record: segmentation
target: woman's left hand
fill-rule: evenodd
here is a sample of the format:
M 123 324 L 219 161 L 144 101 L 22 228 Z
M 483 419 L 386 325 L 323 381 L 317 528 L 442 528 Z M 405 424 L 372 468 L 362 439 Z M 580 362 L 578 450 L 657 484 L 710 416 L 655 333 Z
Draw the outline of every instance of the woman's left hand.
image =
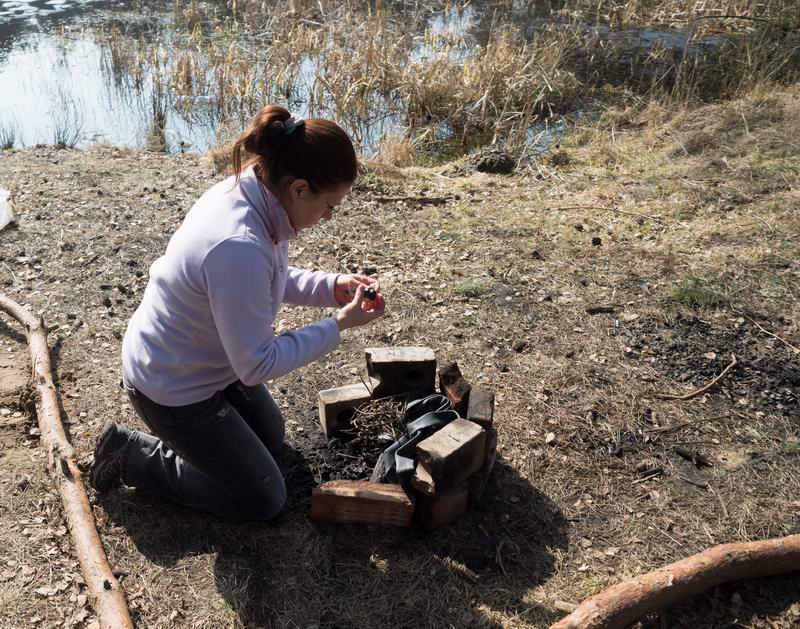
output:
M 373 287 L 377 293 L 380 289 L 379 281 L 375 278 L 363 275 L 342 274 L 337 277 L 334 286 L 334 296 L 337 303 L 342 306 L 350 302 L 354 297 L 359 286 Z

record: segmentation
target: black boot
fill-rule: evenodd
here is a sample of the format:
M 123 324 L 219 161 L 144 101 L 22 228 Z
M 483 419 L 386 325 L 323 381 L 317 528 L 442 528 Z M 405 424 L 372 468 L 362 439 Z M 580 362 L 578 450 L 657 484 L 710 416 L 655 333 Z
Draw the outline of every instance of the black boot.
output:
M 130 439 L 131 433 L 128 429 L 118 425 L 110 419 L 105 422 L 98 439 L 94 454 L 94 460 L 89 473 L 89 479 L 92 486 L 98 491 L 104 491 L 122 485 L 122 472 L 126 463 L 130 449 Z

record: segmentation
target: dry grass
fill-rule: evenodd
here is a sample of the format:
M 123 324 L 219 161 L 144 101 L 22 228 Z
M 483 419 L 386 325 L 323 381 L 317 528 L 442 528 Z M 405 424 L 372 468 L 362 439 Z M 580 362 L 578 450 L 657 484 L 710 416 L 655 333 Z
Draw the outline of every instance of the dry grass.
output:
M 746 315 L 797 346 L 800 273 L 797 261 L 800 101 L 796 90 L 764 89 L 731 102 L 670 113 L 651 109 L 609 111 L 602 125 L 588 126 L 561 142 L 568 159 L 537 164 L 514 177 L 444 176 L 435 169 L 408 169 L 399 176 L 367 173 L 332 222 L 303 236 L 291 249 L 294 264 L 338 270 L 377 269 L 390 306 L 386 317 L 370 327 L 348 332 L 341 347 L 323 360 L 270 384 L 286 415 L 288 443 L 282 463 L 291 495 L 285 513 L 268 526 L 225 523 L 135 492 L 121 491 L 99 498 L 95 510 L 114 567 L 129 573 L 122 582 L 142 626 L 423 626 L 545 627 L 559 616 L 556 600 L 577 601 L 607 585 L 721 542 L 767 538 L 798 531 L 798 355 L 750 323 Z M 78 451 L 87 456 L 97 430 L 108 415 L 136 422 L 117 384 L 119 339 L 147 281 L 146 271 L 197 194 L 217 178 L 193 156 L 139 156 L 105 148 L 83 153 L 22 151 L 0 158 L 0 178 L 18 190 L 19 230 L 3 233 L 6 262 L 16 280 L 0 264 L 0 278 L 11 295 L 46 311 L 48 322 L 60 324 L 57 365 L 66 416 Z M 378 344 L 425 345 L 435 348 L 440 361 L 457 360 L 468 380 L 496 392 L 500 458 L 484 505 L 434 533 L 316 524 L 309 520 L 308 487 L 318 481 L 322 443 L 315 411 L 317 390 L 359 381 L 364 348 Z M 76 611 L 79 582 L 47 598 L 31 590 L 59 582 L 70 547 L 43 534 L 59 526 L 59 511 L 41 475 L 43 459 L 22 434 L 0 427 L 0 436 L 14 435 L 0 457 L 0 525 L 7 544 L 0 552 L 0 566 L 14 561 L 45 566 L 25 579 L 16 573 L 0 584 L 3 623 L 20 627 L 35 613 L 55 625 Z M 796 575 L 789 578 L 724 586 L 664 614 L 668 627 L 795 626 L 800 616 Z M 740 363 L 711 394 L 686 402 L 655 400 L 655 393 L 696 389 L 719 373 L 734 352 Z M 676 301 L 674 292 L 694 277 L 726 296 L 725 302 Z M 703 451 L 716 465 L 701 471 L 671 452 L 676 443 Z M 377 196 L 447 196 L 448 204 L 380 203 Z M 315 320 L 322 312 L 291 309 L 282 314 L 291 326 Z M 665 473 L 643 482 L 637 467 L 661 466 Z M 614 304 L 614 314 L 588 315 L 586 307 Z M 45 516 L 32 538 L 20 521 Z M 23 474 L 34 474 L 34 483 L 23 491 L 16 486 Z M 55 241 L 72 242 L 75 247 L 54 251 Z M 18 345 L 3 328 L 2 346 Z
M 527 140 L 532 121 L 611 103 L 643 109 L 649 102 L 665 102 L 670 109 L 691 102 L 728 98 L 747 92 L 759 83 L 791 83 L 800 67 L 796 0 L 771 0 L 767 3 L 695 2 L 619 3 L 575 1 L 551 10 L 532 2 L 517 3 L 512 11 L 508 2 L 405 4 L 401 7 L 380 2 L 372 10 L 352 1 L 306 2 L 293 1 L 276 3 L 235 2 L 223 16 L 214 5 L 177 3 L 171 29 L 152 34 L 147 40 L 115 26 L 97 34 L 106 51 L 108 73 L 115 84 L 146 90 L 151 80 L 171 88 L 172 106 L 190 122 L 215 125 L 231 121 L 238 127 L 266 102 L 281 102 L 306 114 L 334 118 L 345 126 L 366 153 L 380 152 L 398 165 L 426 162 L 431 153 L 441 152 L 443 140 L 462 153 L 480 144 L 503 142 L 518 150 Z M 430 20 L 441 16 L 443 27 Z
M 404 407 L 403 403 L 391 398 L 374 401 L 358 410 L 352 420 L 352 427 L 349 432 L 357 439 L 371 442 L 384 436 L 392 442 L 400 438 L 404 431 Z

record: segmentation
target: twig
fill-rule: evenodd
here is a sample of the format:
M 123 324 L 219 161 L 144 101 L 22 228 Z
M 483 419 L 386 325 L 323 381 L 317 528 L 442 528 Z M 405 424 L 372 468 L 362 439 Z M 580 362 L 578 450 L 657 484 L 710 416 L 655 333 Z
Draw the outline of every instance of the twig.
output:
M 586 312 L 590 315 L 605 314 L 613 314 L 615 311 L 615 305 L 599 305 L 597 306 L 591 306 L 586 308 Z
M 626 215 L 635 216 L 641 218 L 649 219 L 660 223 L 669 224 L 669 221 L 657 217 L 611 207 L 601 206 L 565 206 L 561 207 L 552 207 L 547 209 L 554 210 L 597 210 L 608 211 Z
M 650 526 L 648 526 L 648 529 L 657 531 L 661 533 L 671 540 L 679 546 L 684 546 L 684 544 L 673 537 L 661 529 L 656 527 Z
M 702 16 L 696 16 L 692 18 L 682 19 L 673 19 L 677 22 L 691 22 L 712 19 L 736 19 L 754 21 L 766 23 L 772 26 L 777 26 L 777 24 L 765 18 L 756 17 L 740 15 L 704 15 Z
M 652 479 L 663 474 L 664 471 L 662 467 L 656 467 L 646 472 L 645 475 L 640 478 L 634 480 L 631 484 L 638 484 Z
M 85 267 L 92 263 L 98 258 L 100 257 L 100 253 L 96 253 L 91 256 L 88 260 L 83 263 L 84 268 Z
M 672 425 L 664 426 L 647 430 L 647 432 L 659 434 L 672 432 L 691 425 L 691 422 L 687 421 Z
M 732 361 L 721 373 L 705 386 L 692 392 L 682 395 L 676 395 L 659 393 L 655 394 L 656 399 L 669 400 L 677 400 L 684 401 L 689 400 L 701 395 L 709 390 L 721 381 L 731 368 L 732 369 L 737 363 L 736 355 L 732 355 Z
M 701 483 L 684 476 L 678 475 L 678 478 L 696 487 L 703 489 L 710 490 L 710 486 L 706 483 Z
M 12 269 L 4 262 L 3 265 L 9 272 L 11 274 L 14 284 L 18 284 L 19 283 L 17 278 Z
M 720 494 L 713 490 L 709 484 L 708 488 L 711 493 L 715 495 L 720 504 L 723 513 L 723 517 L 727 520 L 729 515 L 727 508 Z
M 371 386 L 366 383 L 368 382 L 366 382 L 361 374 L 359 374 L 359 377 L 362 383 L 365 387 L 371 396 L 373 395 L 373 390 Z
M 505 569 L 503 564 L 501 555 L 501 551 L 506 539 L 504 538 L 497 547 L 496 552 L 496 561 L 504 575 L 507 575 L 506 569 Z
M 705 422 L 716 421 L 730 416 L 725 415 L 720 415 L 708 418 L 701 418 L 694 421 L 686 421 L 675 424 L 649 429 L 646 432 L 659 434 L 673 432 L 685 427 Z
M 796 353 L 800 353 L 800 348 L 793 345 L 781 337 L 769 331 L 764 328 L 757 322 L 746 314 L 740 312 L 740 314 L 766 334 L 780 341 L 786 345 L 790 348 Z
M 412 202 L 422 204 L 427 204 L 440 205 L 445 203 L 448 201 L 448 197 L 430 197 L 408 196 L 395 196 L 397 197 L 388 196 L 386 197 L 374 197 L 375 200 L 382 203 L 395 202 Z

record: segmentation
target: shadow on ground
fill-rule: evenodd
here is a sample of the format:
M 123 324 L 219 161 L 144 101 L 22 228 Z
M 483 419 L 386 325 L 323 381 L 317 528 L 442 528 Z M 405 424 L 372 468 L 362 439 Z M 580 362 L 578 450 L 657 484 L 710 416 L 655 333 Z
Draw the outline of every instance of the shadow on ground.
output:
M 493 609 L 514 616 L 529 625 L 547 625 L 559 616 L 524 599 L 530 589 L 548 578 L 554 571 L 554 551 L 567 548 L 567 521 L 555 504 L 499 457 L 482 504 L 448 526 L 429 532 L 416 525 L 406 529 L 312 523 L 309 517 L 312 476 L 303 452 L 286 445 L 280 461 L 290 491 L 285 512 L 267 525 L 232 523 L 198 513 L 141 492 L 124 490 L 99 497 L 111 520 L 123 527 L 147 561 L 168 568 L 187 556 L 215 552 L 214 576 L 216 588 L 245 627 L 297 626 L 354 627 L 390 623 L 393 627 L 448 626 L 498 626 L 491 618 Z
M 795 572 L 756 580 L 732 582 L 720 585 L 670 608 L 662 612 L 663 620 L 656 614 L 641 623 L 641 629 L 659 629 L 664 626 L 680 629 L 694 629 L 701 627 L 734 629 L 741 628 L 753 628 L 788 629 L 800 626 L 800 572 Z M 779 615 L 781 620 L 775 620 Z

